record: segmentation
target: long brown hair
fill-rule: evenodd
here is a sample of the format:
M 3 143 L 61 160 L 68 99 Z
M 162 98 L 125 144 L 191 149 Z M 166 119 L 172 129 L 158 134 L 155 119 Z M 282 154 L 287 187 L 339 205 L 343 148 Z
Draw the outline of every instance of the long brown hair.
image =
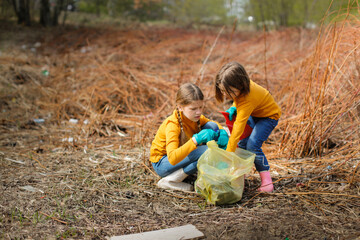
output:
M 224 97 L 223 93 L 221 89 L 222 88 L 229 94 L 233 93 L 232 88 L 238 89 L 240 92 L 240 96 L 246 96 L 250 91 L 250 79 L 244 67 L 240 63 L 236 62 L 231 62 L 226 64 L 221 68 L 216 76 L 215 81 L 215 96 L 218 102 L 223 102 Z
M 176 106 L 178 120 L 180 125 L 181 130 L 179 138 L 180 143 L 180 147 L 181 146 L 189 140 L 184 131 L 180 113 L 178 106 L 186 106 L 190 104 L 195 101 L 204 100 L 204 96 L 201 90 L 197 85 L 190 83 L 186 83 L 182 85 L 181 85 L 176 94 L 176 102 L 177 108 Z M 200 121 L 197 122 L 198 126 L 198 131 L 200 131 Z

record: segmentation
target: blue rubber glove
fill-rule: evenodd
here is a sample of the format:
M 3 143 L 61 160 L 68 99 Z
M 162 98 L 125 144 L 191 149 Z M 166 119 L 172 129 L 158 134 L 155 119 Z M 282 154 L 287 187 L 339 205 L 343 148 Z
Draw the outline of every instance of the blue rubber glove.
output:
M 219 134 L 219 136 L 217 142 L 218 146 L 223 149 L 226 149 L 228 142 L 229 138 L 227 133 L 224 129 L 220 129 Z
M 236 117 L 237 113 L 236 107 L 230 107 L 229 109 L 224 112 L 228 112 L 229 114 L 229 120 L 232 121 L 233 119 L 234 114 Z
M 203 129 L 198 133 L 193 135 L 197 143 L 197 145 L 204 144 L 202 143 L 207 143 L 209 141 L 213 140 L 218 137 L 218 133 L 211 129 Z

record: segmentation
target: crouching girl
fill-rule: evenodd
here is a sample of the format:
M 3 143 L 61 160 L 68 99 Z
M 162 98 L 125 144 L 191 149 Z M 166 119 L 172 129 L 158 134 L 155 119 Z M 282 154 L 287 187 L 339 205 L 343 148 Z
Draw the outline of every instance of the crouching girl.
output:
M 257 84 L 250 79 L 244 67 L 240 64 L 236 62 L 231 62 L 224 65 L 217 74 L 215 81 L 215 93 L 217 101 L 222 102 L 225 96 L 233 100 L 233 106 L 228 109 L 230 121 L 235 115 L 236 118 L 226 151 L 234 152 L 238 147 L 248 150 L 256 154 L 255 161 L 255 166 L 260 175 L 261 181 L 261 187 L 257 190 L 264 192 L 272 192 L 274 188 L 270 172 L 270 167 L 267 158 L 262 150 L 262 146 L 278 123 L 281 113 L 281 109 L 267 89 Z M 250 136 L 240 141 L 240 138 L 243 133 L 248 120 L 253 123 L 253 130 Z
M 182 181 L 188 176 L 197 172 L 197 162 L 200 157 L 207 149 L 206 143 L 212 140 L 216 140 L 220 148 L 225 149 L 229 138 L 227 132 L 223 129 L 219 123 L 212 121 L 205 117 L 202 113 L 204 102 L 204 97 L 200 88 L 193 84 L 187 83 L 180 87 L 176 95 L 176 108 L 170 116 L 166 118 L 159 128 L 152 143 L 150 151 L 150 160 L 155 171 L 161 178 L 157 184 L 159 188 L 187 191 L 191 191 L 193 186 Z

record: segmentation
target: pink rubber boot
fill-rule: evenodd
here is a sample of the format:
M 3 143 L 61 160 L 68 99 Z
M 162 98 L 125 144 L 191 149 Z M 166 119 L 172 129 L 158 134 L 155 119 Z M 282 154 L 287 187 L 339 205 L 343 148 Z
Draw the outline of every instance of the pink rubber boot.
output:
M 273 185 L 271 176 L 269 171 L 264 171 L 259 173 L 260 174 L 261 182 L 261 186 L 258 190 L 258 191 L 263 192 L 272 192 L 274 190 L 274 186 Z

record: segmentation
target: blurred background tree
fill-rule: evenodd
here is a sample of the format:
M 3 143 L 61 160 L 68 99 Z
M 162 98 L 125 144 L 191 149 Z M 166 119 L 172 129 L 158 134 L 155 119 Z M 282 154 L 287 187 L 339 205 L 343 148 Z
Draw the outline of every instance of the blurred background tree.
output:
M 30 1 L 28 0 L 21 0 L 15 1 L 17 0 L 12 0 L 11 3 L 14 9 L 14 11 L 17 17 L 19 25 L 20 24 L 24 24 L 28 26 L 31 25 L 30 12 Z
M 225 0 L 195 0 L 197 1 L 189 0 L 167 0 L 166 3 L 167 14 L 166 17 L 170 20 L 177 23 L 194 24 L 226 24 L 228 16 L 227 14 L 227 10 L 225 6 Z
M 0 19 L 10 20 L 16 19 L 19 24 L 31 25 L 34 20 L 44 26 L 57 26 L 61 15 L 64 24 L 70 11 L 73 14 L 92 14 L 99 18 L 105 16 L 116 19 L 125 19 L 135 21 L 161 21 L 173 23 L 182 26 L 206 24 L 207 25 L 222 25 L 231 24 L 235 18 L 239 20 L 239 25 L 245 25 L 260 29 L 264 27 L 267 29 L 292 26 L 315 27 L 321 20 L 329 8 L 328 14 L 335 13 L 334 16 L 341 16 L 341 11 L 345 12 L 349 4 L 354 7 L 354 14 L 360 14 L 355 10 L 357 1 L 349 0 L 260 0 L 2 0 L 0 7 Z
M 248 0 L 243 2 L 243 8 L 245 13 L 243 17 L 250 17 L 250 20 L 258 29 L 264 27 L 271 27 L 275 28 L 282 27 L 294 26 L 313 27 L 319 23 L 329 9 L 328 14 L 338 10 L 341 12 L 346 12 L 349 1 L 341 0 L 290 0 Z M 352 4 L 355 4 L 354 0 Z

